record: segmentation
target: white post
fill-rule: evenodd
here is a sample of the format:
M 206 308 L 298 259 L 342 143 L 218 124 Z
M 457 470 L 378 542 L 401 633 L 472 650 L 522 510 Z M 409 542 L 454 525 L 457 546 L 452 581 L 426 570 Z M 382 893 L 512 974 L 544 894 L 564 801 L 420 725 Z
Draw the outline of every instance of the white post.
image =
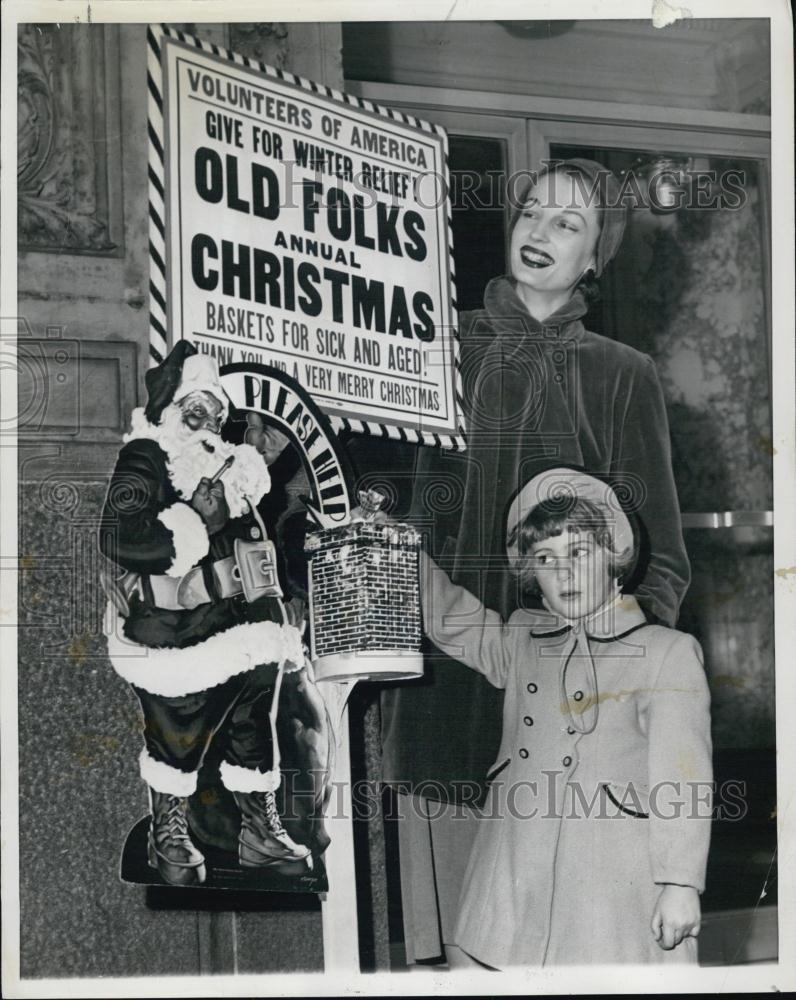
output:
M 321 895 L 324 966 L 326 972 L 360 972 L 355 861 L 354 853 L 349 726 L 347 701 L 355 681 L 318 681 L 318 687 L 324 697 L 331 717 L 335 739 L 335 753 L 330 778 L 332 792 L 326 807 L 325 823 L 331 841 L 324 855 L 329 891 Z

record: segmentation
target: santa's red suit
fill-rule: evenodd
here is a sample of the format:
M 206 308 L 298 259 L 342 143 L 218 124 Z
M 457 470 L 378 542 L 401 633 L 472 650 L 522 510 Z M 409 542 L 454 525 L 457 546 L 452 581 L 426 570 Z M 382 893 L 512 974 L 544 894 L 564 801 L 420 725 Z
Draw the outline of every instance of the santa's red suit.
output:
M 288 838 L 275 812 L 274 792 L 280 779 L 272 712 L 282 670 L 296 669 L 304 660 L 300 634 L 287 620 L 279 596 L 242 587 L 240 562 L 252 550 L 261 564 L 254 542 L 261 542 L 264 528 L 254 509 L 270 486 L 267 465 L 254 446 L 228 444 L 214 431 L 186 427 L 178 404 L 187 397 L 211 398 L 223 404 L 216 431 L 226 415 L 227 404 L 214 363 L 181 341 L 161 366 L 147 373 L 148 405 L 135 411 L 110 483 L 101 525 L 101 551 L 119 570 L 111 589 L 109 655 L 115 670 L 134 687 L 144 716 L 144 747 L 140 759 L 140 774 L 151 790 L 153 816 L 148 857 L 169 883 L 190 884 L 205 880 L 204 859 L 189 838 L 184 816 L 185 799 L 196 790 L 197 774 L 210 742 L 222 726 L 225 736 L 221 780 L 234 795 L 243 817 L 240 839 L 240 863 L 255 866 L 304 859 L 310 851 Z M 220 479 L 229 513 L 224 525 L 212 532 L 190 501 L 201 479 L 210 480 L 231 455 L 234 460 Z

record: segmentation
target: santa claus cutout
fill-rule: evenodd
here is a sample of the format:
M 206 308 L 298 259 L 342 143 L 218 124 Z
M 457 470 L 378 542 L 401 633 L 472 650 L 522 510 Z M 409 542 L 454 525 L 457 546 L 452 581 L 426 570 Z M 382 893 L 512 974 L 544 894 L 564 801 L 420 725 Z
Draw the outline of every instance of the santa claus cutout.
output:
M 248 869 L 306 870 L 311 847 L 296 841 L 286 830 L 277 808 L 280 768 L 275 721 L 282 676 L 306 668 L 300 630 L 288 620 L 276 571 L 275 552 L 256 507 L 270 489 L 266 447 L 231 443 L 220 436 L 230 408 L 214 360 L 198 353 L 188 341 L 180 341 L 161 365 L 146 373 L 147 406 L 135 411 L 111 479 L 101 524 L 100 547 L 112 570 L 104 579 L 110 600 L 109 656 L 114 669 L 133 687 L 143 714 L 144 747 L 140 756 L 140 773 L 149 790 L 151 813 L 147 843 L 148 862 L 166 883 L 183 886 L 203 884 L 208 867 L 186 817 L 186 801 L 196 793 L 199 770 L 213 745 L 221 783 L 241 814 L 237 843 L 239 866 Z

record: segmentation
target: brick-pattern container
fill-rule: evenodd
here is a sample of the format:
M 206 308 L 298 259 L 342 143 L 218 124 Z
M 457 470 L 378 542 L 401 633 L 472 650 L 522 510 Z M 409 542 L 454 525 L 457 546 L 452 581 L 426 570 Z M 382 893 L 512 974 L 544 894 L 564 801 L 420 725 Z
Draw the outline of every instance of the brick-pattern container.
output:
M 312 655 L 317 679 L 404 679 L 421 676 L 423 667 L 420 650 L 421 624 L 419 589 L 419 535 L 411 526 L 403 524 L 380 524 L 368 521 L 356 521 L 347 525 L 309 532 L 305 544 L 309 565 L 309 588 Z

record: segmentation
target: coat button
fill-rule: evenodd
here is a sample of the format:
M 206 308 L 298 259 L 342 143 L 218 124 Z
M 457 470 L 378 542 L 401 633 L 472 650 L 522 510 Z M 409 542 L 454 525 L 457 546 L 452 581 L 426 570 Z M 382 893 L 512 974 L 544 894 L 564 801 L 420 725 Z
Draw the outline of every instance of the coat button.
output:
M 537 685 L 535 683 L 531 682 L 527 684 L 527 689 L 529 693 L 536 693 L 538 689 Z
M 533 721 L 532 717 L 526 715 L 523 720 L 526 726 L 531 726 L 533 725 Z
M 254 526 L 250 528 L 250 537 L 255 540 L 260 540 L 261 534 L 259 528 Z
M 583 695 L 584 696 L 582 691 L 579 690 L 575 692 L 573 696 L 575 701 L 579 701 L 583 699 Z
M 565 767 L 569 767 L 571 765 L 572 761 L 572 757 L 568 755 L 563 758 L 563 764 Z
M 572 726 L 568 726 L 570 727 L 567 727 L 567 733 L 570 735 L 574 735 L 576 731 Z
M 529 755 L 528 749 L 522 748 L 519 751 L 519 756 L 523 759 L 527 759 Z

